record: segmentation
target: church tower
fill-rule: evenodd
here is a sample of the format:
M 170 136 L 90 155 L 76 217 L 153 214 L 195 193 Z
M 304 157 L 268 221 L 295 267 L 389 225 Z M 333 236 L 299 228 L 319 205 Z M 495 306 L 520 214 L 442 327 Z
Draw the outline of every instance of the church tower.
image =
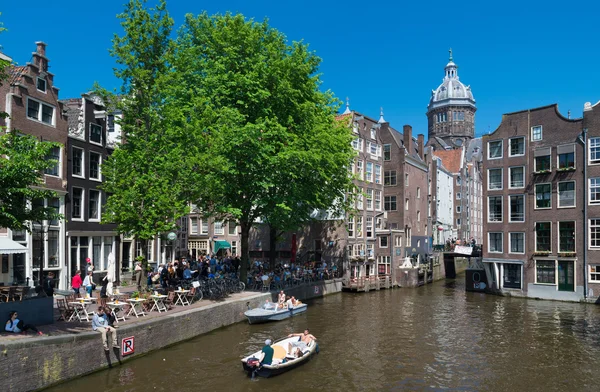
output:
M 476 104 L 470 86 L 465 86 L 458 78 L 458 66 L 453 62 L 452 49 L 450 49 L 449 61 L 445 68 L 445 75 L 441 85 L 433 91 L 427 108 L 428 126 L 428 144 L 436 149 L 447 149 L 460 147 L 466 144 L 474 137 Z

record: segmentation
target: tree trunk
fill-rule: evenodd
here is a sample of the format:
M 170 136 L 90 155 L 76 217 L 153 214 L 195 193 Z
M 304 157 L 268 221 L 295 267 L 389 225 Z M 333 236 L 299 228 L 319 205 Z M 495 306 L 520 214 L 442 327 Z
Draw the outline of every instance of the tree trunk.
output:
M 276 255 L 277 233 L 277 229 L 271 224 L 269 224 L 269 241 L 270 245 L 269 260 L 269 266 L 271 270 L 274 268 L 276 259 Z
M 251 227 L 251 223 L 245 222 L 240 222 L 242 238 L 241 239 L 242 256 L 240 270 L 240 281 L 246 284 L 247 282 L 247 276 L 249 260 L 249 232 Z

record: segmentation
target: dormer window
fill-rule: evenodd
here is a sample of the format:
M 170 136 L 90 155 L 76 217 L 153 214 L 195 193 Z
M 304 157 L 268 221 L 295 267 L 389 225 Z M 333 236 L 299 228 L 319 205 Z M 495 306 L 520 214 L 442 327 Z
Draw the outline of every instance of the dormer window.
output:
M 89 136 L 90 142 L 92 142 L 98 144 L 102 144 L 102 126 L 101 126 L 97 124 L 90 123 L 90 138 Z
M 38 77 L 37 80 L 37 90 L 42 92 L 46 93 L 47 87 L 47 85 L 45 79 Z

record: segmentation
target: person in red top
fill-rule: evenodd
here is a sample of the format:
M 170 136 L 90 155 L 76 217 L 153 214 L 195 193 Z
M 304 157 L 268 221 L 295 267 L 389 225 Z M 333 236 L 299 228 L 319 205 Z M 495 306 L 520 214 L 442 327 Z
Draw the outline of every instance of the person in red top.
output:
M 80 270 L 77 270 L 75 274 L 72 279 L 72 288 L 76 296 L 79 297 L 80 295 L 80 289 L 82 285 L 82 281 L 80 273 Z

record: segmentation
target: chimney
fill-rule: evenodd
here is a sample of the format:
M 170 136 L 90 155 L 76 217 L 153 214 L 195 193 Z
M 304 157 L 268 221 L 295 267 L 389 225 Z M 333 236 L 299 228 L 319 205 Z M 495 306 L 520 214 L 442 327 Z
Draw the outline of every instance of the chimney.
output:
M 39 67 L 41 71 L 46 72 L 47 72 L 48 68 L 48 61 L 46 57 L 46 45 L 47 44 L 42 41 L 36 41 L 36 47 L 37 45 L 36 52 L 32 54 L 35 58 L 34 63 Z
M 404 125 L 403 127 L 404 145 L 409 155 L 412 154 L 413 148 L 412 131 L 412 127 L 409 125 Z
M 418 134 L 417 139 L 418 137 L 418 153 L 421 159 L 424 160 L 424 135 L 422 134 Z

